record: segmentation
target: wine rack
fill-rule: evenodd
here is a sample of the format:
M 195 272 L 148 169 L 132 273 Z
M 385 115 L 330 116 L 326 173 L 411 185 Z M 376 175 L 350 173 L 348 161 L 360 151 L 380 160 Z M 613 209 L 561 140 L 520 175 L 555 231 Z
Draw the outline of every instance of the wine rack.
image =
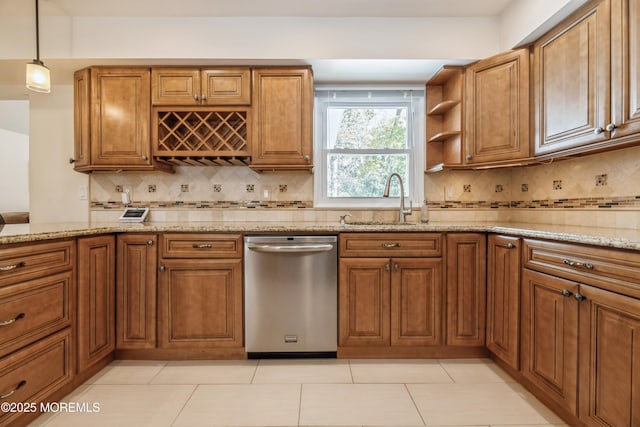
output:
M 155 157 L 166 162 L 177 165 L 246 165 L 250 163 L 250 112 L 249 108 L 234 108 L 214 109 L 208 108 L 198 109 L 191 107 L 180 108 L 175 106 L 168 109 L 154 108 L 153 143 Z

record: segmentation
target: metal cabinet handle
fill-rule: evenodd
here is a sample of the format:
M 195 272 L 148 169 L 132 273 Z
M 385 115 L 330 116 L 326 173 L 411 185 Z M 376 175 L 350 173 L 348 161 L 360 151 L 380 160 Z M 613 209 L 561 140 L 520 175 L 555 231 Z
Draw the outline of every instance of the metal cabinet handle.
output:
M 305 155 L 304 158 L 304 160 L 308 162 L 309 160 L 310 162 L 310 157 L 309 155 Z
M 202 103 L 206 103 L 207 99 L 206 95 L 202 95 L 201 97 L 201 101 Z
M 572 294 L 573 293 L 566 289 L 563 289 L 561 292 L 564 297 L 570 297 Z
M 574 294 L 575 299 L 579 302 L 586 300 L 586 297 L 583 295 L 579 293 L 575 293 L 577 294 Z
M 388 264 L 385 264 L 385 270 L 388 271 L 390 270 L 390 264 L 386 263 Z
M 400 243 L 392 243 L 384 242 L 386 243 L 382 243 L 382 245 L 383 247 L 388 249 L 391 248 L 395 248 L 400 247 Z
M 154 241 L 152 240 L 148 240 L 147 242 L 147 246 L 148 245 L 150 246 L 154 244 Z
M 18 320 L 23 318 L 26 317 L 25 313 L 19 313 L 15 318 L 7 320 L 8 321 L 0 321 L 0 326 L 6 326 L 12 324 Z
M 394 265 L 394 270 L 397 271 L 399 270 L 399 266 L 396 262 Z
M 194 100 L 197 102 L 199 101 L 199 97 L 196 93 L 194 96 Z
M 470 155 L 466 155 L 466 160 L 469 161 L 473 159 L 474 158 Z
M 194 244 L 193 243 L 192 248 L 197 249 L 210 249 L 212 248 L 212 244 Z
M 0 395 L 0 399 L 4 399 L 12 395 L 21 388 L 27 384 L 26 380 L 22 380 L 16 387 L 16 388 L 8 392 L 1 394 Z
M 601 127 L 596 127 L 593 132 L 596 134 L 601 134 L 605 132 L 605 129 Z
M 160 271 L 164 272 L 166 269 L 167 268 L 163 265 L 159 267 Z
M 563 259 L 563 263 L 569 266 L 583 268 L 591 270 L 594 268 L 593 264 L 589 263 L 584 263 L 567 259 Z
M 617 125 L 613 123 L 609 123 L 605 128 L 606 131 L 609 132 L 610 132 L 617 128 Z
M 15 269 L 21 267 L 25 266 L 27 264 L 24 262 L 20 262 L 18 263 L 6 266 L 0 267 L 0 271 L 10 271 Z

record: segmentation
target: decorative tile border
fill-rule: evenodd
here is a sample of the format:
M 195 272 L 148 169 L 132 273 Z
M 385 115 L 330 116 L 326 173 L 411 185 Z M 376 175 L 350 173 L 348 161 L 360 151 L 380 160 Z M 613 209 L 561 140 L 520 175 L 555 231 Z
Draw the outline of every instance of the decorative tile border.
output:
M 187 201 L 159 202 L 155 201 L 149 202 L 140 202 L 132 201 L 131 207 L 143 207 L 169 209 L 206 209 L 229 208 L 246 208 L 250 209 L 263 208 L 269 209 L 278 208 L 278 209 L 287 208 L 300 209 L 313 207 L 313 202 L 309 201 Z M 91 209 L 123 209 L 124 205 L 122 202 L 109 201 L 105 202 L 91 202 Z
M 502 208 L 533 209 L 539 208 L 548 209 L 589 209 L 596 208 L 600 209 L 623 208 L 640 208 L 640 195 L 629 197 L 612 197 L 570 198 L 551 200 L 516 201 L 506 202 L 474 201 L 460 201 L 428 202 L 429 208 L 444 209 L 485 209 L 489 208 L 493 209 Z
M 515 201 L 431 201 L 427 203 L 428 207 L 434 209 L 507 209 L 511 208 L 520 209 L 585 209 L 640 208 L 640 195 L 629 197 L 597 198 L 571 198 L 552 200 Z M 223 208 L 272 209 L 308 209 L 313 208 L 313 201 L 196 201 L 134 202 L 130 206 L 169 209 L 212 209 Z M 91 209 L 124 209 L 123 202 L 108 201 L 106 202 L 91 202 Z

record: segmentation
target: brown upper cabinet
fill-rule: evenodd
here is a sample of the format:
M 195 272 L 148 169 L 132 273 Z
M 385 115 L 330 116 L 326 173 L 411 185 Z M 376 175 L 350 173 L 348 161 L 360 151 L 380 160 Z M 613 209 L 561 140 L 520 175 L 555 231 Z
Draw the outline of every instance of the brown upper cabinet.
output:
M 614 146 L 620 147 L 637 143 L 637 134 L 640 130 L 640 91 L 637 82 L 640 77 L 640 59 L 637 33 L 640 22 L 639 8 L 635 0 L 601 0 L 587 5 L 562 24 L 534 44 L 535 114 L 535 155 L 544 159 L 561 155 L 571 155 L 605 150 Z
M 530 157 L 529 112 L 529 49 L 519 49 L 479 61 L 466 69 L 465 109 L 465 163 L 472 165 L 501 162 L 512 165 L 514 160 L 522 160 Z
M 151 74 L 152 88 L 152 105 L 249 105 L 251 101 L 251 82 L 250 69 L 246 67 L 211 68 L 207 69 L 195 68 L 152 68 Z
M 130 170 L 146 171 L 157 170 L 171 171 L 171 167 L 155 161 L 151 155 L 150 132 L 150 70 L 146 68 L 92 67 L 77 71 L 74 76 L 74 94 L 75 98 L 74 113 L 75 147 L 74 170 L 82 172 Z
M 270 170 L 311 170 L 313 166 L 312 158 L 313 108 L 313 75 L 310 67 L 279 67 L 275 68 L 252 68 L 252 101 L 253 119 L 251 144 L 252 148 L 251 168 L 259 171 Z

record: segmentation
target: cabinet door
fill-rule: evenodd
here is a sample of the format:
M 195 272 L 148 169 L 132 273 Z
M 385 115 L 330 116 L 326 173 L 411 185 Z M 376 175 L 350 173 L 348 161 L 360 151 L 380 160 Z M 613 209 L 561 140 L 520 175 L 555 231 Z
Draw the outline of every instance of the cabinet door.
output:
M 464 234 L 448 234 L 447 239 L 447 316 L 447 345 L 478 346 L 485 346 L 486 294 L 486 238 L 484 234 Z
M 160 348 L 176 349 L 234 347 L 243 347 L 242 288 L 242 260 L 161 260 L 158 284 L 158 343 Z
M 614 104 L 612 122 L 618 127 L 612 132 L 611 137 L 620 137 L 640 133 L 640 4 L 634 0 L 614 0 L 612 4 L 612 73 L 611 78 Z
M 467 69 L 465 98 L 466 106 L 466 163 L 471 164 L 507 160 L 523 159 L 530 156 L 529 113 L 529 49 L 520 49 L 480 61 Z
M 520 238 L 504 236 L 489 235 L 488 240 L 487 285 L 487 321 L 486 346 L 493 354 L 515 369 L 519 369 L 520 301 Z
M 581 284 L 580 293 L 587 298 L 580 303 L 580 419 L 588 426 L 632 427 L 640 425 L 640 300 L 587 286 Z
M 390 320 L 390 260 L 386 258 L 341 258 L 339 262 L 339 346 L 367 345 L 388 346 L 390 342 L 389 324 Z
M 313 87 L 311 69 L 266 68 L 253 70 L 252 106 L 254 114 L 252 138 L 252 167 L 259 169 L 269 166 L 273 169 L 312 169 L 312 141 Z
M 78 313 L 77 319 L 78 329 L 78 372 L 83 371 L 115 350 L 115 237 L 110 235 L 78 239 L 78 278 L 77 289 Z
M 251 102 L 250 92 L 251 88 L 250 81 L 251 83 L 250 68 L 239 68 L 211 69 L 206 69 L 201 71 L 201 75 L 203 103 L 213 105 L 249 105 Z
M 572 296 L 578 289 L 578 285 L 573 282 L 525 269 L 522 278 L 522 374 L 543 392 L 563 406 L 575 416 L 577 407 L 578 303 Z
M 92 108 L 91 131 L 91 159 L 92 165 L 113 166 L 121 165 L 132 166 L 144 166 L 151 165 L 150 146 L 150 69 L 106 68 L 91 68 L 91 81 L 92 91 L 91 96 Z
M 443 283 L 442 258 L 396 258 L 391 260 L 392 267 L 391 282 L 391 345 L 408 345 L 413 346 L 442 345 L 444 340 L 442 320 L 443 316 Z
M 90 127 L 91 122 L 90 79 L 90 69 L 86 68 L 74 73 L 74 169 L 81 169 L 90 165 L 90 157 L 91 153 L 90 146 L 91 142 Z
M 535 126 L 536 130 L 535 154 L 540 155 L 584 146 L 595 142 L 608 140 L 608 132 L 594 132 L 605 127 L 609 122 L 611 114 L 610 81 L 610 0 L 605 0 L 575 16 L 569 25 L 561 26 L 544 37 L 535 44 L 534 53 L 535 106 L 536 110 Z
M 153 105 L 200 105 L 201 90 L 200 71 L 197 67 L 193 69 L 188 68 L 152 68 L 151 73 L 151 100 Z
M 157 236 L 153 234 L 119 234 L 117 238 L 117 345 L 118 349 L 135 349 L 156 348 L 156 300 L 157 252 Z

